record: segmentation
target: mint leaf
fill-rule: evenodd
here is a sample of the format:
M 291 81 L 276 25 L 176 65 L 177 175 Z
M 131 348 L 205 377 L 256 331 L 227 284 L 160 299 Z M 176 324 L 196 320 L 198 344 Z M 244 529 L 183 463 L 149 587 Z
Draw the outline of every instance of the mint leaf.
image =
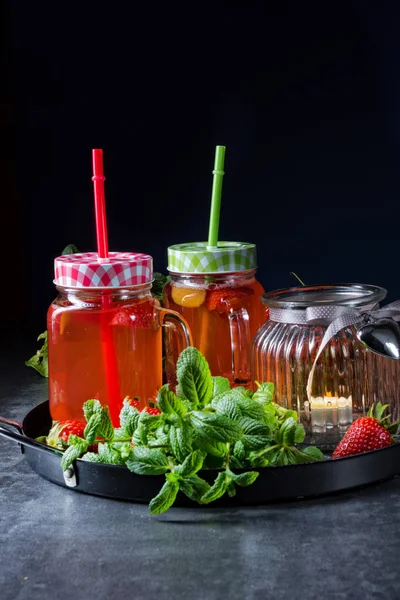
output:
M 273 399 L 274 393 L 274 383 L 262 383 L 253 395 L 253 400 L 263 405 L 271 403 Z
M 120 427 L 124 437 L 132 437 L 133 434 L 138 424 L 140 413 L 134 406 L 132 406 L 129 399 L 125 398 L 123 402 L 123 407 L 120 413 Z
M 290 417 L 282 423 L 280 428 L 275 435 L 276 441 L 284 446 L 292 446 L 295 442 L 296 431 L 298 423 L 294 419 Z
M 242 440 L 240 440 L 235 443 L 233 451 L 233 455 L 242 462 L 244 460 L 246 455 L 246 451 Z
M 69 446 L 63 455 L 61 462 L 61 467 L 63 471 L 66 471 L 79 456 L 83 454 L 87 451 L 88 445 L 87 441 L 74 435 L 70 435 L 68 440 Z
M 35 355 L 30 358 L 29 360 L 25 361 L 25 365 L 34 368 L 38 373 L 44 377 L 48 378 L 48 335 L 46 331 L 38 336 L 37 341 L 44 340 L 42 347 L 37 351 Z
M 208 363 L 201 353 L 195 347 L 187 347 L 180 355 L 177 362 L 177 376 L 179 387 L 185 398 L 192 403 L 193 408 L 203 407 L 211 401 L 213 390 L 213 383 Z
M 37 352 L 37 354 L 30 358 L 29 360 L 25 361 L 25 365 L 34 368 L 42 377 L 48 378 L 48 358 L 41 356 Z
M 112 444 L 108 444 L 98 443 L 98 453 L 99 457 L 103 463 L 118 465 L 122 465 L 125 464 L 125 460 L 121 456 L 120 452 L 114 448 Z
M 298 462 L 296 457 L 297 449 L 294 447 L 286 447 L 282 446 L 282 447 L 268 454 L 271 466 L 277 466 L 292 465 Z
M 86 452 L 82 457 L 82 459 L 86 461 L 93 462 L 102 463 L 103 461 L 101 457 L 96 453 L 92 452 Z
M 203 504 L 207 504 L 216 500 L 224 495 L 228 487 L 231 480 L 225 471 L 220 473 L 219 473 L 213 484 L 209 490 L 201 497 L 200 502 Z
M 187 456 L 192 450 L 192 431 L 188 423 L 185 422 L 184 421 L 180 427 L 176 427 L 172 424 L 169 430 L 169 436 L 168 440 L 171 448 L 172 453 L 179 462 L 183 462 Z
M 147 434 L 156 431 L 159 427 L 163 425 L 164 421 L 164 418 L 162 414 L 154 415 L 150 414 L 146 411 L 139 412 L 138 427 L 145 430 Z
M 281 420 L 294 419 L 297 423 L 298 421 L 298 416 L 297 412 L 289 409 L 282 409 L 285 411 L 283 415 L 281 415 L 279 416 L 283 419 Z
M 222 443 L 197 434 L 195 431 L 194 440 L 194 445 L 208 454 L 214 457 L 225 457 L 227 450 L 226 443 Z
M 212 442 L 234 443 L 240 439 L 243 433 L 242 429 L 238 423 L 229 418 L 224 415 L 213 413 L 207 413 L 199 411 L 195 411 L 190 414 L 190 420 L 195 430 L 196 434 L 204 439 L 214 441 Z
M 307 462 L 314 462 L 324 460 L 324 456 L 320 449 L 314 446 L 310 446 L 299 450 L 298 448 L 295 456 L 296 456 L 296 463 L 302 462 L 300 463 Z
M 230 384 L 228 379 L 224 377 L 218 376 L 214 376 L 210 379 L 212 379 L 213 388 L 212 397 L 215 397 L 225 392 L 231 391 L 230 390 Z
M 174 414 L 182 418 L 187 412 L 187 410 L 181 399 L 172 392 L 169 388 L 168 383 L 160 388 L 157 400 L 158 404 L 158 408 L 164 413 L 169 414 Z
M 241 414 L 237 400 L 229 392 L 221 396 L 216 406 L 216 411 L 218 414 L 222 414 L 234 420 L 238 420 L 241 416 Z
M 245 417 L 243 417 L 238 421 L 244 433 L 240 440 L 246 449 L 255 450 L 266 447 L 271 440 L 271 434 L 269 428 L 259 421 Z
M 132 449 L 131 443 L 129 442 L 113 442 L 112 446 L 119 454 L 123 462 L 124 465 L 126 461 L 130 456 Z
M 259 420 L 263 420 L 264 416 L 264 412 L 263 407 L 252 399 L 252 392 L 242 387 L 236 387 L 213 399 L 212 404 L 213 407 L 217 408 L 220 403 L 228 398 L 231 402 L 235 404 L 241 416 L 247 416 Z
M 148 439 L 147 432 L 145 426 L 141 423 L 139 423 L 132 437 L 132 442 L 135 446 L 139 446 L 141 445 L 146 446 L 148 443 Z
M 240 460 L 240 459 L 233 455 L 231 455 L 229 461 L 229 465 L 233 468 L 238 469 L 242 469 L 244 466 L 244 460 Z M 221 469 L 223 466 L 225 465 L 221 465 Z
M 89 421 L 92 415 L 96 413 L 102 413 L 103 408 L 99 401 L 96 399 L 90 399 L 92 400 L 87 400 L 83 405 L 83 410 L 86 421 Z
M 301 424 L 297 424 L 296 430 L 295 431 L 295 435 L 294 442 L 297 443 L 301 443 L 303 442 L 305 437 L 305 433 L 304 426 Z
M 175 500 L 179 490 L 179 483 L 176 481 L 167 480 L 156 497 L 152 499 L 149 505 L 149 510 L 150 514 L 160 514 L 168 510 L 173 504 Z
M 171 426 L 163 424 L 165 425 L 160 426 L 155 430 L 154 435 L 154 441 L 159 444 L 163 445 L 167 445 L 169 442 L 169 433 L 170 427 Z
M 280 424 L 279 419 L 276 413 L 275 406 L 273 403 L 268 404 L 264 405 L 264 420 L 270 428 L 272 430 L 277 428 Z
M 61 467 L 63 471 L 66 471 L 73 463 L 85 450 L 81 450 L 78 446 L 69 446 L 65 452 L 61 460 Z
M 229 497 L 234 497 L 236 494 L 236 488 L 233 482 L 230 482 L 227 487 L 227 492 Z
M 114 428 L 114 436 L 113 441 L 124 439 L 127 437 L 128 437 L 121 428 Z
M 72 254 L 79 253 L 79 251 L 77 247 L 73 244 L 68 244 L 63 250 L 61 254 L 62 255 L 68 255 Z
M 266 457 L 270 455 L 262 455 L 258 454 L 255 452 L 251 452 L 248 456 L 248 460 L 251 466 L 254 467 L 265 467 L 269 466 L 269 459 Z
M 96 440 L 98 429 L 99 431 L 102 419 L 102 413 L 94 413 L 90 418 L 85 428 L 84 432 L 84 436 L 89 445 L 94 443 L 95 439 Z
M 260 421 L 264 421 L 264 411 L 263 406 L 256 402 L 252 398 L 246 397 L 241 397 L 238 402 L 239 408 L 241 413 L 243 417 L 248 417 Z
M 188 497 L 193 501 L 200 502 L 201 497 L 210 489 L 210 485 L 203 479 L 196 475 L 191 475 L 193 476 L 187 477 L 179 481 L 179 486 L 181 491 Z
M 245 487 L 249 486 L 255 482 L 259 475 L 259 473 L 255 471 L 251 471 L 239 474 L 235 474 L 229 470 L 229 474 L 235 483 L 241 487 Z
M 263 408 L 266 410 L 270 407 L 272 407 L 273 408 L 276 415 L 281 421 L 283 421 L 290 418 L 294 419 L 297 423 L 298 417 L 297 412 L 290 409 L 285 408 L 276 403 L 272 402 L 271 405 L 267 405 Z
M 126 463 L 127 467 L 133 472 L 140 475 L 157 475 L 165 473 L 169 470 L 168 458 L 158 449 L 151 449 L 139 446 L 133 449 L 129 458 Z
M 97 435 L 107 441 L 113 440 L 114 435 L 114 429 L 110 418 L 108 413 L 108 409 L 102 407 L 102 411 L 99 425 L 98 426 Z
M 200 450 L 196 450 L 187 456 L 182 465 L 175 467 L 174 472 L 178 474 L 181 477 L 188 477 L 194 475 L 202 468 L 206 454 Z

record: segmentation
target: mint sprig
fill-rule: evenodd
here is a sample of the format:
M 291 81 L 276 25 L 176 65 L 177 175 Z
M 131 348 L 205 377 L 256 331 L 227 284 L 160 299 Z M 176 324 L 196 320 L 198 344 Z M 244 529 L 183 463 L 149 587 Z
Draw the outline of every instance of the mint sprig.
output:
M 48 337 L 47 330 L 38 336 L 37 341 L 44 340 L 44 341 L 40 349 L 29 360 L 25 361 L 25 365 L 34 368 L 38 373 L 44 377 L 48 378 Z
M 304 440 L 304 427 L 298 423 L 297 413 L 273 403 L 273 384 L 263 382 L 255 392 L 241 387 L 231 389 L 228 380 L 222 377 L 212 377 L 206 360 L 197 349 L 190 347 L 183 351 L 178 360 L 177 376 L 178 380 L 177 394 L 166 385 L 159 390 L 157 405 L 161 413 L 156 415 L 139 411 L 125 398 L 120 416 L 120 427 L 114 430 L 107 410 L 96 400 L 88 400 L 83 407 L 87 423 L 83 439 L 70 436 L 70 445 L 62 459 L 62 469 L 67 469 L 77 457 L 82 456 L 84 460 L 114 464 L 124 464 L 137 475 L 165 475 L 165 482 L 157 496 L 150 502 L 149 509 L 152 514 L 159 514 L 171 508 L 179 492 L 202 504 L 208 504 L 226 495 L 235 496 L 237 487 L 252 485 L 260 474 L 255 468 L 323 460 L 323 454 L 315 447 L 298 447 Z M 204 469 L 217 469 L 215 480 L 211 486 L 201 475 Z M 98 453 L 88 451 L 89 447 L 98 444 Z

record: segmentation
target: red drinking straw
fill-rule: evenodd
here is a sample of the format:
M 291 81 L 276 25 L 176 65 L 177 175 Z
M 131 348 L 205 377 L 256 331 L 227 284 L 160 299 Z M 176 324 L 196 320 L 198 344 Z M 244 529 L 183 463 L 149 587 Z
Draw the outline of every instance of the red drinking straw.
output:
M 108 258 L 108 240 L 106 214 L 104 183 L 105 179 L 103 167 L 103 151 L 100 149 L 92 149 L 93 175 L 92 179 L 94 183 L 95 214 L 98 254 L 98 258 Z
M 112 304 L 112 296 L 108 294 L 102 294 L 102 301 L 103 317 L 101 320 L 101 335 L 103 350 L 104 369 L 106 378 L 107 393 L 110 416 L 114 426 L 119 426 L 119 415 L 122 400 L 119 387 L 118 372 L 112 329 L 108 324 L 107 315 L 111 308 Z M 99 260 L 108 259 L 108 240 L 106 214 L 104 184 L 105 178 L 103 168 L 103 151 L 100 149 L 93 149 L 92 151 L 94 194 L 95 206 L 95 215 L 98 255 Z

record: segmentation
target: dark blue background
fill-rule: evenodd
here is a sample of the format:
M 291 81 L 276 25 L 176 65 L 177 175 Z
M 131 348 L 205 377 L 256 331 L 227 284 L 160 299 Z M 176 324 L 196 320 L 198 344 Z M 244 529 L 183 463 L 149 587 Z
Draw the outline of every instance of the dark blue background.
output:
M 227 145 L 220 238 L 256 242 L 259 255 L 259 278 L 267 290 L 297 284 L 289 271 L 296 271 L 307 283 L 353 281 L 379 284 L 389 289 L 389 300 L 400 298 L 398 270 L 399 138 L 399 18 L 396 2 L 349 1 L 345 2 L 275 2 L 151 3 L 127 2 L 33 3 L 21 0 L 7 3 L 4 78 L 7 83 L 5 133 L 9 207 L 13 216 L 2 222 L 3 243 L 14 252 L 13 286 L 23 312 L 17 317 L 7 307 L 3 314 L 8 324 L 17 321 L 38 331 L 44 328 L 46 308 L 54 296 L 52 260 L 71 241 L 84 251 L 95 248 L 91 171 L 91 148 L 104 148 L 110 244 L 112 250 L 134 250 L 152 253 L 157 271 L 166 269 L 166 247 L 174 243 L 206 239 L 215 144 Z

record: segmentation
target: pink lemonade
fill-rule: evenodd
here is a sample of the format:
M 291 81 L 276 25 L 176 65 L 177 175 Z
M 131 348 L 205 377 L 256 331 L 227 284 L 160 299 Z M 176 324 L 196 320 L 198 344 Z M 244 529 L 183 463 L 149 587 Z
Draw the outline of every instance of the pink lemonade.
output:
M 105 329 L 109 330 L 114 347 L 120 393 L 120 403 L 114 410 L 119 414 L 124 396 L 137 397 L 142 409 L 155 399 L 162 384 L 162 341 L 161 324 L 156 308 L 159 304 L 154 298 L 116 302 L 106 310 L 92 301 L 90 307 L 80 307 L 82 294 L 74 294 L 72 298 L 59 297 L 51 305 L 48 313 L 49 347 L 50 367 L 49 382 L 51 415 L 54 420 L 78 419 L 83 417 L 82 406 L 87 399 L 99 399 L 105 405 L 111 404 L 107 388 L 107 376 L 104 363 L 102 338 Z
M 163 379 L 162 356 L 162 327 L 167 323 L 170 331 L 174 331 L 183 348 L 191 344 L 190 335 L 180 316 L 160 307 L 159 302 L 151 294 L 151 283 L 153 279 L 152 258 L 147 255 L 131 253 L 110 253 L 108 259 L 99 261 L 95 253 L 60 256 L 55 261 L 56 276 L 55 281 L 59 294 L 50 307 L 48 313 L 49 383 L 50 410 L 53 420 L 81 419 L 83 415 L 82 406 L 87 399 L 97 399 L 104 405 L 108 405 L 114 426 L 119 426 L 119 414 L 125 397 L 137 398 L 141 410 L 155 400 Z

